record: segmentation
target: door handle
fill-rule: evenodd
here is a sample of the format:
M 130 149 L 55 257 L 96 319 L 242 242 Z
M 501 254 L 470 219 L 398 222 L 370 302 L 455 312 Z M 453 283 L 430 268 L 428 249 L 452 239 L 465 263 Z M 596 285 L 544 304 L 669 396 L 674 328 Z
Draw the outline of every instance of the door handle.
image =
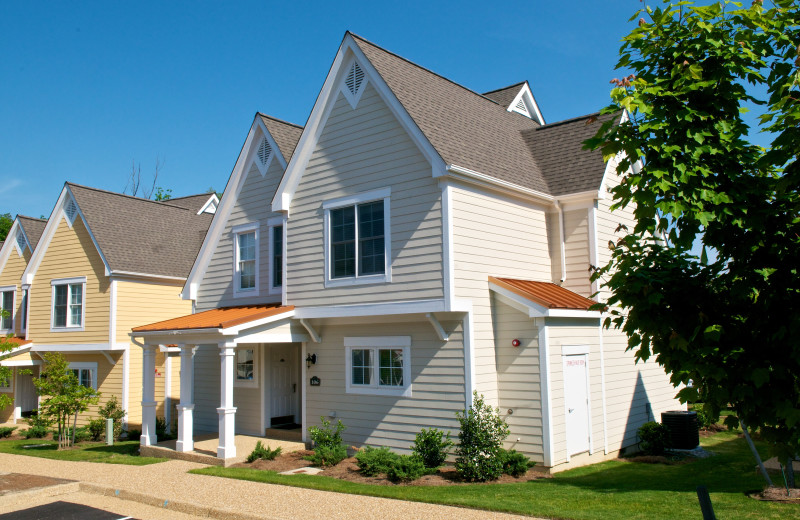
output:
M 569 408 L 568 411 L 570 413 L 572 413 L 574 410 L 574 408 Z

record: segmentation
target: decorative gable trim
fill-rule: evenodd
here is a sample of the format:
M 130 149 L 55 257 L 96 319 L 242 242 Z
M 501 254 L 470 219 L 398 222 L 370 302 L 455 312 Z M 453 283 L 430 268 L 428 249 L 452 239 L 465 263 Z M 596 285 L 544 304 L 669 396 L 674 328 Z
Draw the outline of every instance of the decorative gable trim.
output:
M 538 106 L 533 96 L 528 82 L 526 81 L 509 106 L 506 111 L 518 113 L 536 121 L 541 125 L 544 125 L 545 123 Z
M 4 269 L 12 251 L 16 250 L 19 256 L 22 256 L 22 252 L 16 243 L 15 237 L 22 231 L 20 223 L 18 218 L 15 218 L 1 249 L 0 250 L 0 272 Z
M 198 216 L 204 213 L 215 214 L 216 211 L 219 204 L 219 199 L 216 194 L 217 193 L 212 193 L 211 195 L 204 205 L 200 209 L 197 213 Z
M 317 99 L 292 157 L 272 202 L 273 211 L 289 212 L 292 199 L 332 110 L 339 91 L 338 86 L 344 83 L 344 77 L 350 70 L 346 67 L 354 61 L 362 68 L 381 98 L 418 148 L 431 165 L 433 174 L 445 171 L 445 163 L 388 86 L 355 42 L 350 33 L 346 34 Z
M 346 72 L 344 75 L 341 90 L 353 109 L 356 108 L 368 82 L 368 78 L 363 69 L 359 64 L 357 60 L 353 59 L 350 64 L 345 68 Z

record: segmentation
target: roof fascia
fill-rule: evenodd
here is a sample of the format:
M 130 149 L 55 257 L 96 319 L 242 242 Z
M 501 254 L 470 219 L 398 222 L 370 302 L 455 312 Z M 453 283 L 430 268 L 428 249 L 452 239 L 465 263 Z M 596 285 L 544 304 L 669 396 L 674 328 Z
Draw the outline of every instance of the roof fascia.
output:
M 343 80 L 343 76 L 354 58 L 359 63 L 367 78 L 412 140 L 431 165 L 433 174 L 444 168 L 445 163 L 433 146 L 424 135 L 383 79 L 355 42 L 351 34 L 346 34 L 331 67 L 292 157 L 272 202 L 272 211 L 289 212 L 292 199 L 334 105 L 338 94 L 338 88 Z
M 508 193 L 515 196 L 527 199 L 540 204 L 550 205 L 554 205 L 555 197 L 540 191 L 534 190 L 501 180 L 479 172 L 453 164 L 448 164 L 442 172 L 434 176 L 445 176 L 472 184 L 485 187 L 493 190 Z
M 521 98 L 524 100 L 526 107 L 534 108 L 532 112 L 533 116 L 532 119 L 536 120 L 541 126 L 546 124 L 530 88 L 529 84 L 526 80 L 522 87 L 510 104 L 507 108 L 507 111 L 511 112 L 515 112 L 514 108 Z
M 21 228 L 18 217 L 16 218 L 13 223 L 9 231 L 2 247 L 0 250 L 0 273 L 2 272 L 11 254 L 11 251 L 16 249 L 21 257 L 22 254 L 16 244 L 16 234 L 20 232 Z
M 230 327 L 221 329 L 221 333 L 225 335 L 238 335 L 243 331 L 269 324 L 294 317 L 296 311 L 292 310 L 263 318 L 240 324 Z
M 246 175 L 246 169 L 249 164 L 248 158 L 252 156 L 252 149 L 259 129 L 266 130 L 265 125 L 260 121 L 260 116 L 256 114 L 225 189 L 229 196 L 223 196 L 221 203 L 218 206 L 200 249 L 181 293 L 181 297 L 186 300 L 196 300 L 199 286 L 216 249 L 217 244 L 224 230 L 228 220 L 237 200 Z M 279 150 L 278 156 L 282 157 Z
M 185 282 L 186 278 L 182 277 L 177 277 L 144 273 L 133 272 L 127 271 L 115 270 L 110 272 L 109 276 L 113 277 L 113 279 L 121 281 L 136 280 L 161 281 L 162 282 Z

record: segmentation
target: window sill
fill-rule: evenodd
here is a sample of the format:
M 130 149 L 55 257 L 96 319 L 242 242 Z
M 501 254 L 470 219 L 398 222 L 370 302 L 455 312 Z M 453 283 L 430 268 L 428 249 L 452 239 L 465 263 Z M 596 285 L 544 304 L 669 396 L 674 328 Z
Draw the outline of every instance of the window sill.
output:
M 69 332 L 83 332 L 84 330 L 84 326 L 77 327 L 52 327 L 51 325 L 50 332 L 58 333 Z
M 345 393 L 353 394 L 387 396 L 410 397 L 412 396 L 412 388 L 410 384 L 408 387 L 397 388 L 383 387 L 365 387 L 348 385 Z
M 259 297 L 261 296 L 261 291 L 253 289 L 250 290 L 234 290 L 233 295 L 234 298 Z
M 254 379 L 252 380 L 235 380 L 234 383 L 234 387 L 245 388 L 258 388 L 258 381 Z
M 334 287 L 358 285 L 369 284 L 387 283 L 391 282 L 391 278 L 386 274 L 379 275 L 371 275 L 355 277 L 341 278 L 330 279 L 326 280 L 325 287 Z

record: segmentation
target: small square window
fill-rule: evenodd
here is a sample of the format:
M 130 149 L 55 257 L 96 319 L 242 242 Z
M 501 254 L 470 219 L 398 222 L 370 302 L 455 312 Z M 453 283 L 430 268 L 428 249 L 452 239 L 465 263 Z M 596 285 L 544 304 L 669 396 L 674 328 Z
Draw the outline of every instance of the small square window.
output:
M 347 393 L 406 396 L 410 396 L 411 387 L 410 382 L 410 337 L 386 337 L 364 338 L 345 338 L 347 369 Z
M 97 363 L 91 362 L 75 362 L 69 364 L 69 369 L 76 377 L 80 385 L 97 390 Z

